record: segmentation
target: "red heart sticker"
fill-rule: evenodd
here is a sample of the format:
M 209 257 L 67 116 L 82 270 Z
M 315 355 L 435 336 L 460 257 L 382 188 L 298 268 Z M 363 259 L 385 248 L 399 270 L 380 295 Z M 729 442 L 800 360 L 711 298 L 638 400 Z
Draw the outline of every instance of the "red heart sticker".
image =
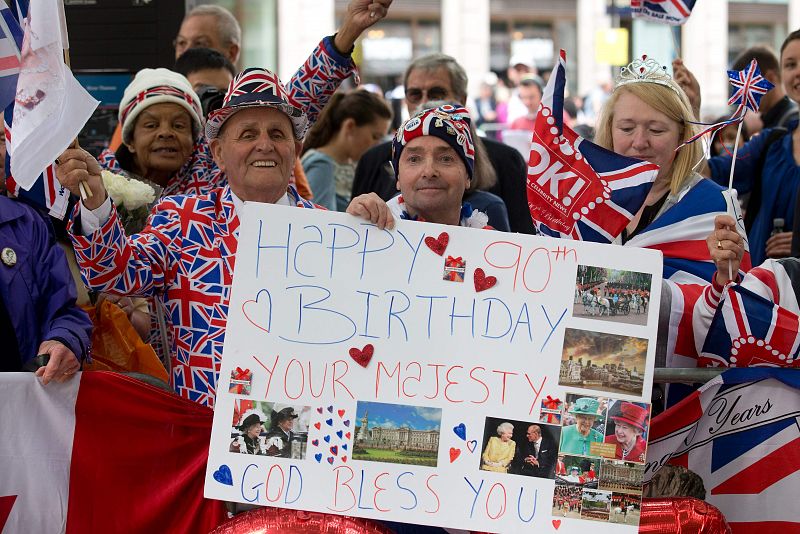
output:
M 449 452 L 450 458 L 450 462 L 452 463 L 459 457 L 461 453 L 461 449 L 451 447 Z
M 485 272 L 481 268 L 477 268 L 474 272 L 474 285 L 476 292 L 480 292 L 491 288 L 496 285 L 497 281 L 496 277 L 492 276 L 486 276 Z
M 342 456 L 341 459 L 343 463 L 346 463 L 347 461 L 347 456 Z
M 268 328 L 254 319 L 265 316 L 268 326 L 271 319 L 271 308 L 272 304 L 270 296 L 267 291 L 263 289 L 257 293 L 255 300 L 247 300 L 242 305 L 242 311 L 247 321 L 257 328 L 269 334 Z M 267 314 L 263 303 L 259 306 L 259 299 L 263 293 L 267 293 L 267 298 L 266 303 L 269 304 L 270 310 Z
M 360 365 L 365 368 L 367 367 L 373 355 L 374 351 L 374 346 L 371 344 L 366 344 L 362 350 L 355 347 L 349 349 L 349 354 L 353 360 Z
M 343 417 L 346 411 L 343 409 L 339 409 L 338 412 L 337 412 L 341 419 Z
M 313 425 L 318 431 L 320 428 L 320 422 L 318 422 Z
M 449 234 L 446 232 L 442 232 L 437 239 L 429 236 L 425 238 L 425 244 L 435 253 L 441 256 L 443 256 L 449 242 Z
M 561 524 L 561 520 L 559 519 L 555 519 L 551 521 L 555 529 L 558 530 Z
M 351 433 L 349 432 L 348 431 L 345 435 L 346 439 L 348 439 L 348 441 L 351 437 Z

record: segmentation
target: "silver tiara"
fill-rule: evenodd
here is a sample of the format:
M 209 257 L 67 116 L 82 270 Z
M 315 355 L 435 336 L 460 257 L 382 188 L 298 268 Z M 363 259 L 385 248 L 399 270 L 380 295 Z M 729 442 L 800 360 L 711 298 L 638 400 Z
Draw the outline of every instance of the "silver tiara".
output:
M 667 67 L 661 65 L 655 60 L 644 55 L 621 69 L 620 73 L 616 79 L 615 88 L 634 83 L 653 83 L 665 86 L 671 89 L 680 96 L 679 87 L 667 71 Z

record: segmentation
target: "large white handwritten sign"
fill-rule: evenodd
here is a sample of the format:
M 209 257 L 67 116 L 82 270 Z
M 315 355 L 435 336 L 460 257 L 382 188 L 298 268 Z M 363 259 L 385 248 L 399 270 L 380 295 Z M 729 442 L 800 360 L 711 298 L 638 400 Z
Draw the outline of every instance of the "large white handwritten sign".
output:
M 638 519 L 657 323 L 660 283 L 661 257 L 657 252 L 404 221 L 394 231 L 383 231 L 359 219 L 330 212 L 248 204 L 244 211 L 218 392 L 205 493 L 211 498 L 412 523 L 497 532 L 542 527 L 568 532 L 589 526 L 599 532 L 618 530 L 633 532 Z

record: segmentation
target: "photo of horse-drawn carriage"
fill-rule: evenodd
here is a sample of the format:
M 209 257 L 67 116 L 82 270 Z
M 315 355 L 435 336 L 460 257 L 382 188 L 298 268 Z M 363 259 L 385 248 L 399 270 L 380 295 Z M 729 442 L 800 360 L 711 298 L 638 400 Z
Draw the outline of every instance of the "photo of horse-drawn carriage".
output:
M 576 278 L 573 312 L 573 316 L 640 325 L 646 325 L 650 302 L 651 274 L 591 266 L 579 265 Z

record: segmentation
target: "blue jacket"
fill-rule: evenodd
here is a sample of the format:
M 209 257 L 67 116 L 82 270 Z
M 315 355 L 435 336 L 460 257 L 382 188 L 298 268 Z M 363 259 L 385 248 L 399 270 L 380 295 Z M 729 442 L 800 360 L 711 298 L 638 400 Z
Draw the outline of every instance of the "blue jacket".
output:
M 87 314 L 76 305 L 76 289 L 63 251 L 55 242 L 47 224 L 34 209 L 20 202 L 0 196 L 0 251 L 6 248 L 12 249 L 16 255 L 16 262 L 12 267 L 0 261 L 0 296 L 6 305 L 18 341 L 19 351 L 23 365 L 37 355 L 39 345 L 45 340 L 58 340 L 70 349 L 82 361 L 88 354 L 92 324 Z
M 761 172 L 762 188 L 761 207 L 748 234 L 752 266 L 759 266 L 766 258 L 766 242 L 770 236 L 775 218 L 783 218 L 785 231 L 792 230 L 794 219 L 794 206 L 800 184 L 800 168 L 794 160 L 792 134 L 798 126 L 798 121 L 793 121 L 788 126 L 788 133 L 771 144 L 767 149 L 767 153 Z M 748 141 L 737 153 L 733 185 L 740 195 L 751 191 L 758 171 L 757 167 L 771 130 L 767 129 Z M 732 155 L 710 157 L 709 162 L 712 179 L 720 185 L 727 186 L 730 172 Z

